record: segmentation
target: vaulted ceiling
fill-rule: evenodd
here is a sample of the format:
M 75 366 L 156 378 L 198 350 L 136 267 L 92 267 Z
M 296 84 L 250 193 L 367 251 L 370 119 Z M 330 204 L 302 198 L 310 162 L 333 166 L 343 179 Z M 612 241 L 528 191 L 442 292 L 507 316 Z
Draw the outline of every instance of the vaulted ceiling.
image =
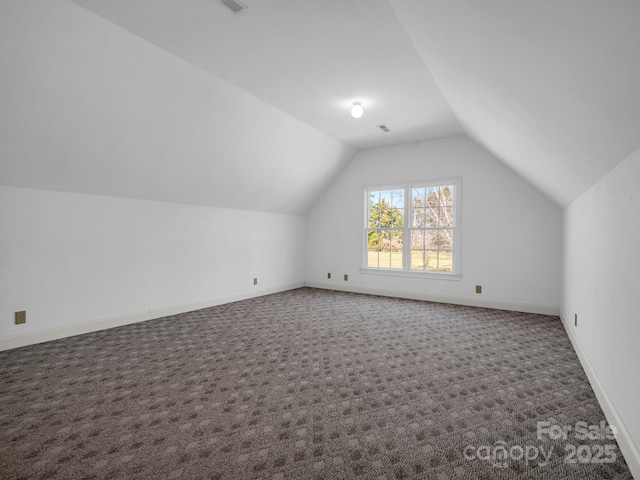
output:
M 247 11 L 234 15 L 216 0 L 73 0 L 162 48 L 232 84 L 337 139 L 359 149 L 423 139 L 462 134 L 460 126 L 409 37 L 387 0 L 247 0 Z M 354 100 L 364 102 L 367 115 L 356 121 L 347 113 Z M 388 126 L 392 134 L 385 134 L 377 127 L 382 124 Z
M 540 0 L 533 2 L 495 0 L 243 0 L 247 10 L 235 16 L 216 0 L 7 0 L 0 4 L 0 58 L 7 73 L 0 78 L 1 100 L 0 183 L 292 213 L 304 213 L 358 149 L 465 134 L 478 142 L 563 207 L 640 146 L 640 3 L 635 0 Z M 359 120 L 349 117 L 348 108 L 355 99 L 363 102 L 366 114 Z M 377 127 L 384 124 L 391 130 L 387 134 Z
M 640 2 L 633 0 L 615 0 L 604 2 L 597 0 L 540 0 L 525 2 L 509 0 L 390 0 L 400 20 L 466 133 L 545 192 L 561 206 L 566 205 L 600 178 L 614 166 L 640 147 Z

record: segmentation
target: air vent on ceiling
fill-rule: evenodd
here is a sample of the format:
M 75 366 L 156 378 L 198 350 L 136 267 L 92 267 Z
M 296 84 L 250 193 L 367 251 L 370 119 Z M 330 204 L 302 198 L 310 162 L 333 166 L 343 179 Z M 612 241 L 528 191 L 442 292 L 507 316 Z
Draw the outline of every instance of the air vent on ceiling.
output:
M 389 128 L 387 126 L 383 125 L 382 125 L 377 126 L 384 132 L 386 133 L 390 132 Z
M 241 13 L 243 11 L 247 9 L 247 6 L 236 0 L 218 0 L 221 4 L 225 6 L 235 14 Z

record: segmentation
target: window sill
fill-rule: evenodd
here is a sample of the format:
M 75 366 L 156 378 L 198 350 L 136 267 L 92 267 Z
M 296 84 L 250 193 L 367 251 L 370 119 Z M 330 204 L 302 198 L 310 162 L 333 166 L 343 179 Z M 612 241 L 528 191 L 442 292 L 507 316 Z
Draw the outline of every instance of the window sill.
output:
M 461 280 L 461 274 L 447 273 L 425 272 L 419 272 L 389 269 L 382 269 L 364 268 L 362 267 L 358 270 L 363 274 L 367 274 L 389 276 L 393 276 L 408 277 L 428 279 L 448 280 L 457 281 Z

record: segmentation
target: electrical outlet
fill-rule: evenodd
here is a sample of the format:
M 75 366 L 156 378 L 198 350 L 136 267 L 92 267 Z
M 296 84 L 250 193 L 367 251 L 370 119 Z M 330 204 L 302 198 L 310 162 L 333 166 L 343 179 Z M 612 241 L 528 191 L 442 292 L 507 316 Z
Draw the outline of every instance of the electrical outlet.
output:
M 26 311 L 17 311 L 19 312 L 15 312 L 15 323 L 16 325 L 21 324 L 25 324 L 26 322 Z
M 577 313 L 575 313 L 574 316 L 574 323 L 575 327 L 577 327 L 578 319 Z
M 331 273 L 329 273 L 331 272 L 327 273 L 327 279 L 331 279 Z
M 344 281 L 348 281 L 348 274 L 344 274 Z
M 258 283 L 258 278 L 254 278 L 253 281 L 253 285 L 257 285 Z
M 476 285 L 475 289 L 475 293 L 477 294 L 481 294 L 482 292 L 482 286 L 480 285 Z

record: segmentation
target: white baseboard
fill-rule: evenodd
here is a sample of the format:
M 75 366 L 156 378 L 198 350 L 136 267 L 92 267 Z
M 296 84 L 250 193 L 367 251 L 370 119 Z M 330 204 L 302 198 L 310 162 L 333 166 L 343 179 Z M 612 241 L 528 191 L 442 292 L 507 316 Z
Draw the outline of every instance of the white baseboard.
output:
M 560 311 L 559 307 L 496 301 L 464 297 L 437 295 L 419 292 L 394 291 L 377 289 L 346 286 L 337 286 L 314 282 L 305 282 L 305 286 L 316 288 L 366 294 L 410 299 L 452 304 L 496 309 L 547 315 L 559 316 Z
M 75 324 L 0 338 L 0 351 L 12 349 L 39 343 L 97 331 L 168 316 L 215 306 L 281 292 L 303 287 L 304 283 L 297 283 L 283 286 L 218 298 L 207 301 L 190 304 L 173 306 L 143 311 Z
M 563 311 L 561 309 L 560 316 L 563 325 L 567 333 L 590 383 L 592 388 L 609 424 L 615 426 L 617 430 L 616 440 L 634 478 L 640 480 L 640 450 L 634 441 L 594 369 L 586 353 L 572 327 L 571 323 L 567 321 Z

